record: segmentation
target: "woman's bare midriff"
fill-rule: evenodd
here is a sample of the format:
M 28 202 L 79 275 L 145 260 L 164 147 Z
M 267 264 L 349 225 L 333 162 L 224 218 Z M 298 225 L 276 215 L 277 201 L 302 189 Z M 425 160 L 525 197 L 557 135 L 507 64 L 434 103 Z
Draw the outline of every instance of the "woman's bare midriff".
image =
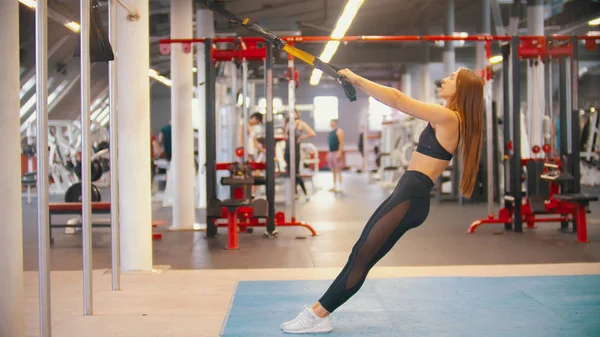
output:
M 407 170 L 412 170 L 421 172 L 430 177 L 434 183 L 443 172 L 449 164 L 449 161 L 443 160 L 438 159 L 430 157 L 415 151 L 412 155 L 409 166 Z

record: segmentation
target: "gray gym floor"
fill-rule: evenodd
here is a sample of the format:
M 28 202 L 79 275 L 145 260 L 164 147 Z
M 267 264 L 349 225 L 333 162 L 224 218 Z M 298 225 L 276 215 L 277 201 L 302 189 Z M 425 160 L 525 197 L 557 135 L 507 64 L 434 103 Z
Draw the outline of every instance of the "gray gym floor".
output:
M 166 226 L 157 231 L 163 232 L 163 240 L 154 241 L 154 265 L 169 265 L 175 269 L 233 269 L 337 267 L 343 266 L 354 243 L 371 213 L 388 194 L 375 183 L 369 184 L 366 177 L 350 173 L 344 174 L 344 194 L 328 192 L 330 175 L 323 173 L 319 180 L 325 182 L 322 189 L 313 194 L 310 201 L 306 202 L 302 199 L 297 204 L 297 218 L 314 226 L 321 234 L 313 238 L 305 228 L 281 227 L 277 239 L 265 239 L 262 235 L 264 229 L 258 228 L 252 233 L 239 233 L 240 250 L 230 251 L 223 249 L 227 241 L 226 228 L 220 228 L 218 238 L 207 240 L 204 232 L 168 232 Z M 473 234 L 465 233 L 472 221 L 487 216 L 487 205 L 446 203 L 437 204 L 433 199 L 429 217 L 423 225 L 407 233 L 387 256 L 380 262 L 379 266 L 421 266 L 564 263 L 573 262 L 600 262 L 600 202 L 593 203 L 591 207 L 592 213 L 588 215 L 588 230 L 590 243 L 582 244 L 576 241 L 576 234 L 561 233 L 556 223 L 539 224 L 538 228 L 520 233 L 504 232 L 502 225 L 483 225 Z M 64 234 L 63 229 L 54 229 L 55 245 L 50 249 L 51 270 L 82 270 L 81 234 Z M 36 199 L 29 205 L 23 197 L 24 270 L 37 270 L 37 222 Z M 93 229 L 93 261 L 94 269 L 110 268 L 110 230 L 106 228 Z M 170 208 L 163 209 L 157 202 L 154 206 L 154 219 L 170 221 Z M 584 188 L 584 192 L 599 195 L 600 188 Z M 61 201 L 62 196 L 53 196 L 51 200 Z M 204 219 L 202 212 L 198 212 L 198 220 Z M 108 194 L 103 194 L 103 200 L 108 200 Z

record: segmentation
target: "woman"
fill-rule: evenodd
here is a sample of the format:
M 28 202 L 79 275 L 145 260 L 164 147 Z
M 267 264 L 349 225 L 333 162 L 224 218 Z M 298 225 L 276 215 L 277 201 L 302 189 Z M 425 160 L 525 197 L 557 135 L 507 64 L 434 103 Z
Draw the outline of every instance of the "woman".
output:
M 456 150 L 460 149 L 462 164 L 462 174 L 460 186 L 461 194 L 469 198 L 474 188 L 479 163 L 482 140 L 483 120 L 483 80 L 473 72 L 467 69 L 460 69 L 444 80 L 439 94 L 447 102 L 445 106 L 424 103 L 413 99 L 395 89 L 376 84 L 345 69 L 338 72 L 369 95 L 389 106 L 412 116 L 430 122 L 419 137 L 419 143 L 411 159 L 408 169 L 401 178 L 392 194 L 381 204 L 368 221 L 344 268 L 320 300 L 299 314 L 297 318 L 281 325 L 283 331 L 289 333 L 310 333 L 329 332 L 333 329 L 328 316 L 356 293 L 364 282 L 370 269 L 384 256 L 407 231 L 422 224 L 428 216 L 430 193 L 435 181 L 447 167 Z
M 306 201 L 309 201 L 309 197 L 303 180 L 299 175 L 300 157 L 300 142 L 305 139 L 311 138 L 316 136 L 315 131 L 306 123 L 299 118 L 298 110 L 295 110 L 294 124 L 295 146 L 295 186 L 299 185 L 304 193 Z M 286 140 L 284 156 L 284 159 L 289 166 L 286 170 L 289 175 L 290 153 L 289 130 L 289 118 L 287 118 L 285 122 L 284 129 Z

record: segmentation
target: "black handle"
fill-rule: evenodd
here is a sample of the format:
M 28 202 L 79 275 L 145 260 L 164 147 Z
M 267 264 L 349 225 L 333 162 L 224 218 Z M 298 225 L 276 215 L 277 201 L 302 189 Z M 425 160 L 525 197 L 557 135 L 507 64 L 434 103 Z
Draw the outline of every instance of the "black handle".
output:
M 314 64 L 315 62 L 315 68 L 319 69 L 330 76 L 336 79 L 341 83 L 346 95 L 351 102 L 356 101 L 356 91 L 355 89 L 348 79 L 338 73 L 340 69 L 334 66 L 329 64 L 322 61 L 318 58 L 316 58 Z

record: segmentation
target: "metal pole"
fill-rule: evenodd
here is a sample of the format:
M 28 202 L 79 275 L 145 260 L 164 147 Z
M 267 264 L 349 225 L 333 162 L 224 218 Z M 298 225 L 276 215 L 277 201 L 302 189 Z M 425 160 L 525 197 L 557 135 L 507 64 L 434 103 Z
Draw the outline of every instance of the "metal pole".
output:
M 81 161 L 82 173 L 82 200 L 83 260 L 84 315 L 93 315 L 92 273 L 93 269 L 92 264 L 91 219 L 91 165 L 90 150 L 91 146 L 90 141 L 90 40 L 90 0 L 80 0 L 81 32 L 80 31 L 81 48 L 81 55 L 80 59 L 81 71 L 81 113 L 82 157 Z
M 511 55 L 510 44 L 506 44 L 502 46 L 503 62 L 502 68 L 503 76 L 503 139 L 504 145 L 503 150 L 504 156 L 503 160 L 504 174 L 504 195 L 510 195 L 512 190 L 511 185 L 512 184 L 510 151 L 508 145 L 511 140 L 511 94 L 512 96 L 511 88 L 510 69 L 511 65 L 510 58 Z M 505 224 L 505 229 L 508 230 L 512 229 L 512 225 L 508 224 Z
M 206 77 L 205 81 L 206 95 L 206 121 L 205 125 L 206 147 L 206 172 L 207 206 L 207 237 L 214 237 L 216 234 L 216 227 L 212 222 L 211 211 L 217 198 L 216 193 L 216 137 L 215 130 L 216 124 L 215 117 L 215 71 L 211 56 L 212 39 L 205 39 L 204 53 L 205 71 Z
M 445 75 L 448 76 L 455 71 L 455 50 L 454 41 L 446 41 L 445 44 L 444 59 L 445 71 Z M 448 0 L 446 34 L 452 36 L 455 31 L 455 0 Z
M 266 43 L 267 55 L 265 62 L 265 95 L 267 104 L 266 115 L 266 159 L 266 187 L 267 201 L 269 209 L 268 212 L 267 233 L 270 235 L 274 233 L 275 229 L 275 224 L 274 220 L 275 216 L 275 152 L 274 126 L 273 107 L 273 52 L 271 43 Z
M 546 129 L 546 120 L 544 120 L 544 144 L 550 144 L 550 145 L 554 151 L 554 142 L 552 129 L 552 125 L 554 122 L 553 106 L 552 79 L 552 58 L 548 58 L 544 65 L 545 78 L 547 79 L 545 86 L 548 110 L 548 117 L 550 121 L 549 126 L 550 128 Z M 552 156 L 551 152 L 549 155 Z
M 480 0 L 482 5 L 482 9 L 481 34 L 484 35 L 490 35 L 491 31 L 491 17 L 490 0 Z M 486 53 L 485 48 L 485 44 L 481 43 L 476 44 L 476 53 L 477 57 L 476 62 L 476 70 L 483 70 L 487 63 L 485 60 L 485 55 Z
M 231 69 L 231 96 L 232 100 L 231 105 L 231 109 L 229 115 L 229 119 L 231 134 L 230 133 L 231 151 L 231 161 L 236 162 L 237 160 L 236 149 L 239 143 L 238 141 L 239 129 L 239 122 L 237 110 L 237 88 L 238 90 L 237 80 L 238 70 L 235 63 L 231 62 L 229 65 Z M 233 191 L 233 188 L 230 190 Z M 233 199 L 233 193 L 232 196 Z
M 109 63 L 109 69 L 110 131 L 110 174 L 111 216 L 111 246 L 112 252 L 111 256 L 112 284 L 112 289 L 116 291 L 120 290 L 120 232 L 119 209 L 118 152 L 118 114 L 116 105 L 117 95 L 117 60 L 118 56 L 117 49 L 117 22 L 116 20 L 117 0 L 109 0 L 109 38 L 115 55 L 115 59 Z
M 522 205 L 521 186 L 521 177 L 522 173 L 521 160 L 521 125 L 520 121 L 521 99 L 521 90 L 520 63 L 518 50 L 519 46 L 519 40 L 517 36 L 513 36 L 511 44 L 512 60 L 513 101 L 513 150 L 514 152 L 512 165 L 513 167 L 513 175 L 512 173 L 513 184 L 512 191 L 514 199 L 514 212 L 513 219 L 515 232 L 522 232 L 521 203 Z
M 569 151 L 568 150 L 568 110 L 569 108 L 567 100 L 568 92 L 568 86 L 567 82 L 568 77 L 567 72 L 569 59 L 565 57 L 559 59 L 559 103 L 559 149 L 559 153 L 561 158 L 568 155 Z
M 198 171 L 198 183 L 197 187 L 199 200 L 197 204 L 199 208 L 207 208 L 207 198 L 206 173 L 205 169 L 206 161 L 206 118 L 207 112 L 206 108 L 207 100 L 207 95 L 206 84 L 209 79 L 206 68 L 205 55 L 205 43 L 198 43 L 196 47 L 197 87 L 197 97 L 199 106 L 198 117 L 199 122 L 198 129 L 198 138 L 197 142 L 199 170 Z M 198 8 L 196 11 L 196 37 L 214 37 L 214 23 L 212 11 Z
M 573 36 L 571 42 L 573 51 L 571 59 L 571 111 L 572 147 L 570 164 L 572 168 L 572 174 L 574 178 L 573 187 L 573 193 L 580 193 L 581 186 L 580 153 L 580 138 L 579 109 L 578 91 L 579 71 L 578 63 L 579 61 L 579 46 L 577 36 Z
M 36 98 L 37 120 L 37 175 L 38 209 L 38 261 L 40 337 L 48 337 L 52 336 L 51 327 L 50 271 L 49 250 L 49 208 L 48 165 L 48 126 L 47 103 L 48 99 L 47 84 L 48 77 L 47 54 L 47 0 L 38 0 L 36 8 Z
M 248 153 L 249 143 L 248 126 L 249 128 L 248 121 L 249 117 L 248 96 L 248 66 L 247 61 L 244 60 L 242 63 L 242 87 L 243 105 L 242 109 L 243 113 L 243 136 L 242 141 L 243 139 L 244 155 L 244 162 L 248 162 Z
M 543 69 L 543 58 L 533 60 L 533 62 L 529 62 L 528 69 L 528 77 L 527 81 L 528 91 L 528 97 L 527 114 L 529 121 L 528 133 L 531 140 L 530 147 L 543 145 L 543 121 L 545 112 L 544 105 L 546 101 L 545 97 L 545 91 L 543 88 L 545 80 Z M 544 0 L 528 0 L 527 5 L 527 26 L 529 35 L 539 36 L 543 36 L 545 32 L 544 25 Z
M 493 215 L 495 211 L 494 206 L 494 161 L 493 156 L 494 152 L 493 141 L 494 143 L 493 132 L 493 122 L 492 97 L 492 90 L 493 82 L 490 78 L 485 85 L 485 100 L 486 122 L 486 144 L 487 146 L 486 151 L 487 163 L 486 167 L 487 177 L 487 187 L 488 215 Z
M 508 33 L 509 36 L 519 35 L 518 32 L 519 24 L 521 13 L 521 0 L 513 0 L 513 4 L 511 5 L 510 14 Z
M 290 54 L 288 57 L 288 70 L 291 79 L 288 82 L 288 93 L 289 125 L 288 123 L 289 131 L 289 143 L 288 141 L 289 147 L 290 159 L 288 165 L 288 171 L 290 175 L 290 180 L 289 184 L 290 192 L 289 194 L 290 198 L 289 202 L 290 208 L 290 214 L 293 220 L 295 219 L 296 213 L 295 201 L 296 197 L 296 167 L 300 164 L 296 162 L 296 149 L 297 144 L 295 122 L 295 95 L 294 66 L 294 58 Z

